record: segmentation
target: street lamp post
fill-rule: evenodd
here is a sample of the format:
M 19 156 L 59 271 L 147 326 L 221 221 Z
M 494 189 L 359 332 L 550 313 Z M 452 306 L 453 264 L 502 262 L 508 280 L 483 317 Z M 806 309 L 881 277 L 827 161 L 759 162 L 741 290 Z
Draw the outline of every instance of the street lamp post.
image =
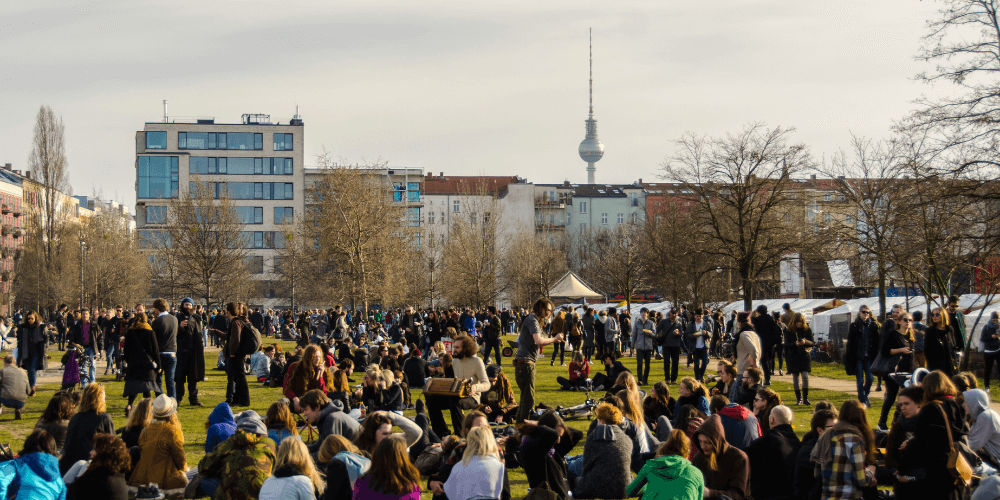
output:
M 84 271 L 86 242 L 82 240 L 80 242 L 80 278 L 79 276 L 80 284 L 80 297 L 79 301 L 81 310 L 84 306 L 84 296 L 85 292 L 84 283 Z

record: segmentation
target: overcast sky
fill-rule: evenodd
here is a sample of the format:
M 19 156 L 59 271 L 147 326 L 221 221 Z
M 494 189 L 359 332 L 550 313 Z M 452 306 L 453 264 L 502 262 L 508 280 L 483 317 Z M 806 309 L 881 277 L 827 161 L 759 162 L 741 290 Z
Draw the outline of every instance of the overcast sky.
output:
M 242 113 L 264 113 L 287 124 L 298 104 L 305 124 L 306 162 L 311 166 L 322 149 L 351 162 L 381 158 L 391 164 L 456 175 L 519 175 L 534 183 L 586 182 L 585 163 L 577 156 L 587 112 L 587 29 L 594 28 L 595 117 L 606 152 L 596 169 L 599 183 L 652 182 L 675 140 L 688 131 L 715 136 L 738 131 L 750 121 L 797 128 L 794 140 L 807 144 L 817 159 L 848 147 L 851 134 L 884 138 L 892 122 L 912 110 L 912 99 L 935 90 L 911 79 L 929 67 L 914 60 L 925 23 L 942 4 L 928 0 L 729 1 L 719 2 L 504 1 L 492 3 L 441 1 L 199 1 L 159 2 L 2 2 L 0 15 L 0 161 L 25 169 L 37 107 L 46 103 L 65 120 L 71 183 L 76 194 L 90 195 L 97 190 L 134 208 L 134 134 L 148 121 L 162 121 L 162 99 L 169 99 L 170 116 L 215 118 L 218 123 L 238 123 Z

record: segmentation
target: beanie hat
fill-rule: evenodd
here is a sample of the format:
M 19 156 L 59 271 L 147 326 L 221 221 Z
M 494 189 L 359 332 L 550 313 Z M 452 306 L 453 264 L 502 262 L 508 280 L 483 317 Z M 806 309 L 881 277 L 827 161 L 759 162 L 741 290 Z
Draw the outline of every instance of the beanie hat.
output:
M 253 410 L 246 410 L 239 415 L 236 419 L 236 423 L 237 429 L 251 433 L 265 436 L 268 434 L 267 429 L 259 415 Z

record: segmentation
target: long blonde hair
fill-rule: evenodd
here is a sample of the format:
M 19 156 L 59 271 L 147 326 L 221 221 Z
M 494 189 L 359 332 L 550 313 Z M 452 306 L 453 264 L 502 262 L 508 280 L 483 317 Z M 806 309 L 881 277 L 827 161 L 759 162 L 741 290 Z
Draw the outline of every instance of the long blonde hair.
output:
M 98 413 L 106 413 L 106 406 L 105 389 L 102 383 L 91 383 L 84 388 L 79 406 L 77 408 L 77 413 L 82 413 L 90 410 L 94 410 Z
M 628 417 L 639 430 L 643 430 L 646 426 L 645 422 L 644 413 L 638 394 L 624 389 L 617 394 L 618 398 L 622 401 L 622 412 L 625 417 Z
M 462 462 L 466 467 L 474 456 L 494 456 L 499 460 L 500 456 L 496 441 L 491 429 L 486 426 L 478 426 L 471 429 L 466 435 L 466 448 L 463 455 Z
M 294 466 L 305 476 L 310 479 L 316 492 L 321 493 L 325 490 L 325 483 L 316 470 L 306 445 L 299 439 L 291 438 L 283 440 L 277 451 L 276 458 L 273 469 L 288 465 Z
M 147 426 L 151 423 L 153 415 L 152 412 L 152 398 L 143 398 L 137 402 L 130 412 L 124 427 L 126 429 L 143 428 Z
M 332 434 L 325 438 L 320 447 L 317 453 L 317 458 L 320 463 L 327 463 L 338 454 L 345 451 L 356 454 L 361 454 L 360 450 L 351 442 L 346 438 L 340 435 Z

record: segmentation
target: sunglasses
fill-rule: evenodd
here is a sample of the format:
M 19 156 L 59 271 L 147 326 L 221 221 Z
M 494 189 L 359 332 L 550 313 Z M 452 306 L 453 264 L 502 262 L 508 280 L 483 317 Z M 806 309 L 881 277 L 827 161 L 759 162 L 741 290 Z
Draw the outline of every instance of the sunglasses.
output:
M 902 323 L 909 323 L 913 321 L 909 319 L 908 319 L 899 319 L 898 321 Z
M 870 311 L 860 311 L 859 314 L 862 315 L 869 315 L 870 313 Z

